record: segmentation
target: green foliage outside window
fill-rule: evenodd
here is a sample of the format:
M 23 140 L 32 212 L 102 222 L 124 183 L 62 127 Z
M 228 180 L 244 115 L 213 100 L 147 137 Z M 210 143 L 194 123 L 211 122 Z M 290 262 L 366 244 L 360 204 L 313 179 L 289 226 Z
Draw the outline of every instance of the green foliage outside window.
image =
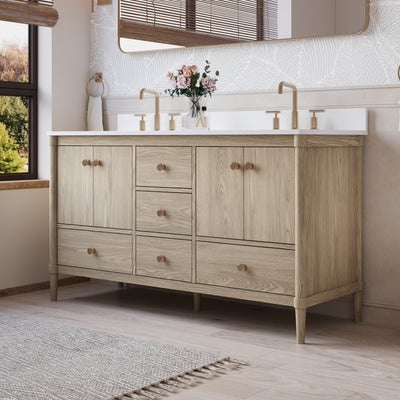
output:
M 22 155 L 28 153 L 28 100 L 26 97 L 6 96 L 0 96 L 0 120 L 5 126 L 10 136 L 15 142 L 19 151 Z
M 11 139 L 6 128 L 5 124 L 0 122 L 0 173 L 11 173 L 20 172 L 23 168 L 27 161 L 27 160 L 20 156 L 16 149 L 16 145 L 12 138 Z
M 25 167 L 27 163 L 28 152 L 29 126 L 28 122 L 29 112 L 29 101 L 28 97 L 16 96 L 0 96 L 0 173 L 6 173 L 27 172 Z M 27 46 L 20 46 L 16 43 L 12 43 L 4 42 L 2 47 L 0 47 L 0 81 L 11 82 L 29 82 L 29 64 L 28 60 L 29 54 Z

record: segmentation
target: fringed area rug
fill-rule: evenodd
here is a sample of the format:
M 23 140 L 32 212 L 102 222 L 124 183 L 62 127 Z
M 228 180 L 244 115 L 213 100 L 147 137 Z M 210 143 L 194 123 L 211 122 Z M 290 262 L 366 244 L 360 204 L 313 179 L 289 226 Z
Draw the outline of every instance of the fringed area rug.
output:
M 180 390 L 229 370 L 237 368 L 244 363 L 214 354 L 169 345 L 149 342 L 127 337 L 20 317 L 15 315 L 0 313 L 0 400 L 101 400 L 122 399 L 153 400 Z

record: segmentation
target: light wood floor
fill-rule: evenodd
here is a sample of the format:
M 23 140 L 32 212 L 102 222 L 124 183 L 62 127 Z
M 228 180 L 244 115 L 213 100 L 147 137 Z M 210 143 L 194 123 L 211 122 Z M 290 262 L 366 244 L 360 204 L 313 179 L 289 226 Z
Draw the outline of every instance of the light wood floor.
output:
M 400 399 L 400 330 L 363 324 L 357 325 L 350 321 L 313 315 L 309 316 L 307 323 L 307 345 L 303 346 L 295 344 L 294 312 L 287 310 L 280 310 L 252 303 L 242 303 L 213 298 L 203 299 L 201 314 L 192 312 L 192 296 L 138 287 L 120 289 L 113 283 L 93 281 L 60 288 L 58 303 L 49 302 L 49 290 L 0 299 L 0 312 L 11 312 L 36 318 L 132 336 L 149 340 L 217 352 L 251 362 L 249 366 L 167 398 L 173 400 L 234 400 L 238 399 L 259 400 L 349 400 L 378 399 L 393 400 Z

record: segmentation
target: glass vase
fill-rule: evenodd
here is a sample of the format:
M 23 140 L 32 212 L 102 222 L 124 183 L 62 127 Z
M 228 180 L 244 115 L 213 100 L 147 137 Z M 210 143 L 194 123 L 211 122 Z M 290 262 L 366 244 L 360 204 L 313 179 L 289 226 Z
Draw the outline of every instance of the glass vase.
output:
M 183 117 L 183 128 L 188 129 L 208 129 L 208 123 L 207 116 L 205 115 L 203 110 L 205 98 L 201 96 L 194 96 L 192 97 L 188 97 L 189 107 L 189 113 Z

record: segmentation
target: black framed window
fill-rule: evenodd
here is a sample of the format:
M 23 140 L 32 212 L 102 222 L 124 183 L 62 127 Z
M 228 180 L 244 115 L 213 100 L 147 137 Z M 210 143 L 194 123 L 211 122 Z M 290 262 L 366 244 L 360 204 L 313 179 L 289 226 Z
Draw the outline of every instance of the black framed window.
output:
M 38 100 L 37 96 L 38 88 L 38 30 L 37 26 L 4 21 L 0 21 L 0 180 L 10 180 L 37 179 L 37 106 Z

